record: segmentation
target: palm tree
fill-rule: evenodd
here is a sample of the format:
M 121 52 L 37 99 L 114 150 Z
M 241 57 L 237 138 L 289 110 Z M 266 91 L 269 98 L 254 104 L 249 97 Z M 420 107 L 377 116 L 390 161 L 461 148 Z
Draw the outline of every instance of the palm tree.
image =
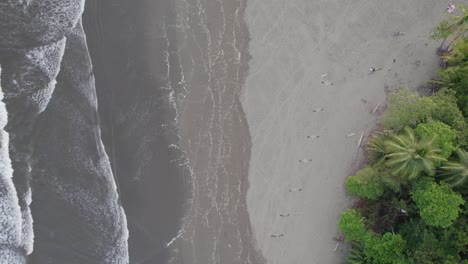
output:
M 385 159 L 385 155 L 387 154 L 386 149 L 385 143 L 386 139 L 385 135 L 379 134 L 377 135 L 376 135 L 369 141 L 367 150 L 368 149 L 370 156 L 371 159 L 377 164 L 381 164 Z
M 435 29 L 433 35 L 433 39 L 441 39 L 443 40 L 439 48 L 440 51 L 449 51 L 451 45 L 455 43 L 468 32 L 467 23 L 468 25 L 468 12 L 464 6 L 459 7 L 462 13 L 461 15 L 451 15 L 449 21 L 445 20 L 440 23 Z M 446 41 L 449 36 L 453 36 L 451 41 L 445 48 L 444 45 Z
M 442 175 L 445 179 L 443 180 L 452 186 L 452 187 L 464 185 L 467 181 L 468 177 L 468 153 L 461 149 L 457 149 L 456 153 L 458 157 L 458 161 L 454 162 L 450 162 L 444 163 L 446 164 L 440 168 L 445 171 Z
M 370 263 L 368 262 L 370 261 L 366 260 L 365 249 L 363 243 L 355 242 L 353 242 L 352 245 L 353 245 L 350 253 L 348 259 L 348 263 L 353 264 L 365 264 Z
M 468 44 L 465 40 L 456 44 L 451 52 L 443 56 L 444 61 L 450 66 L 461 66 L 465 65 L 468 60 Z
M 406 126 L 403 134 L 399 135 L 394 134 L 385 143 L 388 154 L 385 155 L 386 160 L 385 164 L 393 169 L 392 173 L 408 180 L 412 180 L 420 176 L 424 172 L 429 175 L 433 175 L 434 166 L 434 162 L 439 161 L 446 161 L 438 154 L 442 151 L 435 146 L 435 141 L 436 137 L 419 139 L 415 137 L 413 130 Z

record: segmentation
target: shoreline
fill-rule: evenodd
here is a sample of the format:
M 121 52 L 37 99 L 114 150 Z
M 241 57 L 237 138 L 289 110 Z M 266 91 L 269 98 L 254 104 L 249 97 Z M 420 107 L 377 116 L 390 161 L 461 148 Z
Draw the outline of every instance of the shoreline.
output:
M 247 199 L 248 209 L 255 237 L 259 247 L 269 264 L 284 263 L 345 263 L 346 248 L 340 246 L 334 253 L 336 243 L 333 239 L 337 234 L 336 222 L 341 211 L 352 203 L 345 193 L 344 184 L 346 178 L 360 163 L 354 161 L 361 133 L 366 130 L 361 147 L 365 146 L 365 140 L 377 121 L 376 116 L 371 114 L 378 104 L 382 105 L 385 100 L 385 90 L 407 85 L 413 87 L 430 79 L 438 68 L 438 58 L 435 51 L 439 43 L 430 39 L 430 33 L 435 23 L 444 17 L 445 4 L 434 1 L 427 3 L 421 0 L 410 3 L 400 1 L 389 3 L 382 0 L 375 2 L 361 1 L 354 3 L 343 4 L 338 1 L 318 1 L 314 3 L 298 0 L 293 3 L 273 3 L 266 1 L 250 3 L 245 14 L 251 35 L 250 52 L 253 57 L 242 100 L 252 136 L 252 155 L 249 172 L 250 187 Z M 404 36 L 392 37 L 392 30 L 406 31 Z M 369 75 L 367 71 L 371 67 L 385 68 Z M 301 192 L 287 192 L 291 188 L 302 188 Z M 318 139 L 308 139 L 306 135 L 319 135 Z M 301 159 L 313 159 L 305 164 L 297 161 Z M 325 108 L 320 113 L 313 113 L 315 108 Z M 272 238 L 271 234 L 285 234 L 279 238 Z M 291 214 L 286 219 L 279 214 Z M 268 9 L 268 17 L 263 15 Z
M 187 14 L 180 12 L 185 19 L 181 19 L 179 37 L 185 40 L 180 46 L 185 48 L 180 52 L 186 55 L 183 70 L 187 78 L 187 95 L 179 101 L 180 119 L 182 138 L 182 147 L 187 153 L 193 172 L 193 195 L 191 208 L 184 222 L 182 236 L 174 242 L 173 257 L 168 263 L 221 263 L 260 264 L 265 263 L 262 257 L 256 250 L 252 242 L 253 237 L 251 232 L 245 197 L 248 186 L 247 179 L 251 144 L 249 132 L 244 114 L 239 99 L 245 80 L 248 69 L 248 33 L 243 16 L 247 0 L 240 1 L 224 1 L 214 4 L 188 2 L 180 8 Z

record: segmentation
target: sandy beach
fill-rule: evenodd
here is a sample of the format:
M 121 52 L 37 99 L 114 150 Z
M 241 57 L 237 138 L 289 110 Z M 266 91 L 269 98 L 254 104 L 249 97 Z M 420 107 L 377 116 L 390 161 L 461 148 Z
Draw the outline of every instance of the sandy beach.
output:
M 348 2 L 335 0 L 319 1 L 296 0 L 286 1 L 257 0 L 249 2 L 246 12 L 246 19 L 251 38 L 249 48 L 252 58 L 245 88 L 242 95 L 242 102 L 252 138 L 252 143 L 247 204 L 254 237 L 261 252 L 269 264 L 345 263 L 346 246 L 342 245 L 334 252 L 337 242 L 333 239 L 337 234 L 336 224 L 340 211 L 350 205 L 351 199 L 345 195 L 344 179 L 357 168 L 362 158 L 362 150 L 357 154 L 360 136 L 364 131 L 363 142 L 375 125 L 377 118 L 373 112 L 377 105 L 382 106 L 385 102 L 385 91 L 401 86 L 417 87 L 436 75 L 439 61 L 435 52 L 439 43 L 430 38 L 431 29 L 445 16 L 445 8 L 448 2 L 432 0 L 394 1 L 378 0 L 374 1 L 362 0 Z M 379 71 L 369 74 L 369 67 L 383 67 Z M 400 36 L 392 36 L 395 31 L 402 32 Z M 287 190 L 299 188 L 303 190 L 291 192 Z M 314 112 L 318 107 L 324 110 Z

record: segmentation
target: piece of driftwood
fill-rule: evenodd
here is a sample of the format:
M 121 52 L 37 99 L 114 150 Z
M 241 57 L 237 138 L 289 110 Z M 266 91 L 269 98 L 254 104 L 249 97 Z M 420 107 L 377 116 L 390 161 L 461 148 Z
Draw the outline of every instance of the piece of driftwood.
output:
M 336 245 L 335 249 L 333 251 L 335 252 L 337 249 L 339 245 L 339 241 Z
M 374 114 L 378 108 L 380 104 L 379 102 L 373 110 L 371 114 L 374 115 Z
M 365 130 L 364 130 L 361 135 L 358 143 L 358 147 L 354 158 L 354 162 L 356 161 L 359 151 L 362 141 L 363 136 L 365 132 Z

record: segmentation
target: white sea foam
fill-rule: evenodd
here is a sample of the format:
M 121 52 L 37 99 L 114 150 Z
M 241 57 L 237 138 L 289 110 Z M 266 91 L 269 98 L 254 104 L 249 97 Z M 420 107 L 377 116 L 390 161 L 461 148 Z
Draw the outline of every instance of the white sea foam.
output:
M 165 248 L 167 248 L 173 243 L 180 237 L 182 236 L 184 230 L 182 229 L 180 229 L 176 236 L 173 238 L 167 243 L 166 242 Z
M 22 238 L 22 220 L 21 211 L 19 205 L 17 193 L 12 180 L 13 169 L 12 168 L 8 150 L 9 136 L 3 129 L 7 123 L 8 117 L 5 105 L 1 100 L 3 99 L 3 93 L 0 88 L 0 171 L 0 226 L 3 226 L 0 230 L 0 245 L 7 247 L 1 251 L 2 258 L 8 262 L 1 262 L 4 263 L 22 263 L 24 256 L 18 253 Z

